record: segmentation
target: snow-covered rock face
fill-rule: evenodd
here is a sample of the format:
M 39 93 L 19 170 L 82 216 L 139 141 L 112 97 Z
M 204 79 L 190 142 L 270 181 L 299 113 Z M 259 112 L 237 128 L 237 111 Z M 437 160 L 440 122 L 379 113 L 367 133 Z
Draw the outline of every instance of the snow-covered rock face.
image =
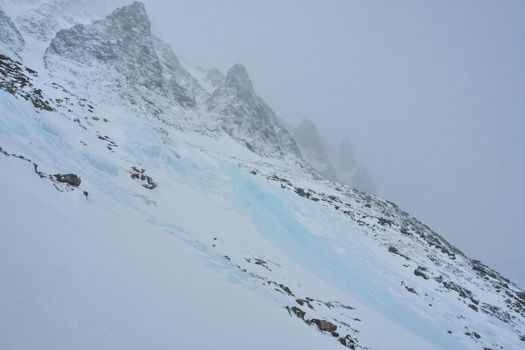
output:
M 117 10 L 104 19 L 89 25 L 78 24 L 71 28 L 59 31 L 51 42 L 45 54 L 45 62 L 53 77 L 65 82 L 76 91 L 89 91 L 94 100 L 124 99 L 144 112 L 151 113 L 170 122 L 178 123 L 180 127 L 185 127 L 180 119 L 190 109 L 195 113 L 203 114 L 201 118 L 206 126 L 189 123 L 192 129 L 208 129 L 212 124 L 219 123 L 219 127 L 251 150 L 259 154 L 276 157 L 292 157 L 300 161 L 299 153 L 291 136 L 280 124 L 271 108 L 256 94 L 246 71 L 242 65 L 235 65 L 225 77 L 217 70 L 209 70 L 198 81 L 182 64 L 169 45 L 152 36 L 150 23 L 143 4 L 136 2 Z M 93 91 L 95 85 L 98 89 Z
M 183 105 L 187 107 L 193 107 L 197 103 L 201 103 L 205 101 L 209 98 L 209 93 L 199 85 L 198 81 L 184 68 L 170 46 L 160 40 L 155 38 L 154 40 L 155 48 L 161 64 L 163 76 L 163 86 L 166 91 Z
M 116 93 L 131 103 L 146 111 L 153 111 L 158 114 L 164 110 L 163 105 L 170 110 L 173 106 L 194 107 L 196 102 L 205 100 L 208 96 L 198 83 L 180 64 L 178 59 L 169 46 L 152 36 L 150 22 L 143 3 L 135 2 L 118 9 L 104 19 L 89 25 L 78 24 L 71 28 L 59 31 L 46 51 L 45 58 L 46 65 L 54 76 L 67 82 L 72 86 L 79 84 L 84 90 L 89 86 L 98 86 L 100 98 L 106 99 Z
M 24 46 L 24 40 L 13 22 L 4 12 L 0 7 L 0 53 L 9 56 L 13 56 L 19 59 L 19 54 L 22 50 Z
M 76 76 L 83 74 L 83 78 L 93 83 L 97 80 L 101 80 L 104 76 L 115 79 L 111 87 L 118 87 L 123 94 L 136 87 L 157 91 L 161 90 L 163 85 L 162 67 L 156 54 L 152 36 L 150 23 L 143 4 L 136 2 L 130 5 L 120 8 L 104 19 L 89 25 L 79 24 L 70 29 L 65 29 L 58 32 L 46 52 L 45 60 L 47 65 L 52 72 L 58 75 L 66 68 L 61 63 L 66 62 L 76 64 L 71 69 L 72 73 Z M 89 73 L 93 70 L 97 70 L 91 77 Z M 102 82 L 107 84 L 107 80 Z
M 209 111 L 220 115 L 221 126 L 234 138 L 245 144 L 248 148 L 259 154 L 283 157 L 290 156 L 300 159 L 300 154 L 292 137 L 286 129 L 281 125 L 272 109 L 256 94 L 252 83 L 244 66 L 236 63 L 228 72 L 225 79 L 217 88 L 207 102 Z

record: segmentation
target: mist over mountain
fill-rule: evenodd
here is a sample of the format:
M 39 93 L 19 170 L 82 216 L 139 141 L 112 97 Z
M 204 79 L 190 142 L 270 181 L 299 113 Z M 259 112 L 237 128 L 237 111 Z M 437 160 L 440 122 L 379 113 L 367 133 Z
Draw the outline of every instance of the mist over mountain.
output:
M 376 194 L 376 190 L 372 178 L 364 167 L 357 162 L 352 145 L 351 141 L 346 137 L 341 140 L 338 147 L 334 149 L 325 142 L 321 137 L 314 122 L 307 120 L 302 120 L 300 124 L 294 129 L 294 137 L 303 157 L 319 172 L 331 180 L 345 184 L 364 192 Z
M 202 68 L 181 58 L 169 44 L 152 34 L 152 24 L 146 5 L 136 1 L 113 9 L 109 1 L 59 0 L 23 1 L 5 0 L 0 3 L 0 276 L 0 349 L 118 349 L 141 348 L 172 349 L 517 349 L 525 345 L 525 292 L 517 284 L 480 261 L 471 259 L 445 238 L 389 200 L 377 196 L 371 177 L 354 152 L 351 140 L 345 138 L 334 149 L 321 137 L 314 123 L 306 120 L 292 130 L 259 94 L 244 65 L 238 62 L 223 74 L 218 68 Z

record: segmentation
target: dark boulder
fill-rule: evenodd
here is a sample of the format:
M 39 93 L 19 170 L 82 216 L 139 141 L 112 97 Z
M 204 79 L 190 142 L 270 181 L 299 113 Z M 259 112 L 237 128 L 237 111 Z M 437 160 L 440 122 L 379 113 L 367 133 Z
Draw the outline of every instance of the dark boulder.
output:
M 305 313 L 304 311 L 297 307 L 293 306 L 290 310 L 299 318 L 304 319 Z
M 424 267 L 418 266 L 419 267 L 415 270 L 414 271 L 414 275 L 424 278 L 426 280 L 428 280 L 430 278 L 424 273 L 428 270 Z
M 68 184 L 72 186 L 76 187 L 80 186 L 81 182 L 81 181 L 80 177 L 74 174 L 70 173 L 68 174 L 57 174 L 53 175 L 55 179 L 59 182 Z
M 339 342 L 344 346 L 351 349 L 355 349 L 356 341 L 348 335 L 344 336 L 346 337 L 341 337 L 339 338 Z
M 313 319 L 308 322 L 315 324 L 321 331 L 331 332 L 330 333 L 337 331 L 337 326 L 329 321 L 325 320 Z

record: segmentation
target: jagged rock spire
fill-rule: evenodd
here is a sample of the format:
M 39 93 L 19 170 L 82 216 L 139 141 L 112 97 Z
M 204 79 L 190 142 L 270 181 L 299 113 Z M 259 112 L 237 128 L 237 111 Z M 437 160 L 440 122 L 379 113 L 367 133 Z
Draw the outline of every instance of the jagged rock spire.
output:
M 225 79 L 217 88 L 208 101 L 208 111 L 216 113 L 220 115 L 219 121 L 222 128 L 226 131 L 235 139 L 243 143 L 251 150 L 259 154 L 283 157 L 290 156 L 300 159 L 300 153 L 291 135 L 281 124 L 274 112 L 264 100 L 257 95 L 245 67 L 240 64 L 235 64 L 228 72 Z
M 253 94 L 255 93 L 252 82 L 249 77 L 245 67 L 241 64 L 236 64 L 230 68 L 227 74 L 225 81 L 225 86 L 233 89 L 239 92 Z

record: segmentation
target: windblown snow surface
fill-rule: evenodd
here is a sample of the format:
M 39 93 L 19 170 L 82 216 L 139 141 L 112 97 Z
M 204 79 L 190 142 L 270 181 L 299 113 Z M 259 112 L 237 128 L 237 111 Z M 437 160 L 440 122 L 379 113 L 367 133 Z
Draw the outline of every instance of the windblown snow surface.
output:
M 94 67 L 80 66 L 67 58 L 48 57 L 46 70 L 36 72 L 14 58 L 1 55 L 0 68 L 0 349 L 343 349 L 519 349 L 525 346 L 525 295 L 516 285 L 480 262 L 469 259 L 440 236 L 390 202 L 325 179 L 304 162 L 266 104 L 254 97 L 250 81 L 247 92 L 235 90 L 236 75 L 214 80 L 225 100 L 215 93 L 214 105 L 226 106 L 219 112 L 208 110 L 204 96 L 213 84 L 196 90 L 200 78 L 185 70 L 162 75 L 185 80 L 200 97 L 184 99 L 188 105 L 154 110 L 151 106 L 170 106 L 168 96 L 150 89 L 146 106 L 129 100 L 138 101 L 144 89 L 121 84 L 115 93 L 102 94 L 99 85 L 87 90 Z M 262 140 L 246 142 L 242 128 L 262 124 L 265 134 Z M 77 174 L 82 181 L 79 187 L 58 181 L 55 174 Z M 143 7 L 135 2 L 124 10 L 141 17 Z M 92 34 L 109 22 L 73 30 Z M 104 64 L 110 86 L 118 73 Z M 168 91 L 184 92 L 184 86 L 171 82 Z M 238 124 L 244 110 L 251 119 Z M 252 139 L 261 129 L 245 130 Z M 266 140 L 285 144 L 265 145 Z

